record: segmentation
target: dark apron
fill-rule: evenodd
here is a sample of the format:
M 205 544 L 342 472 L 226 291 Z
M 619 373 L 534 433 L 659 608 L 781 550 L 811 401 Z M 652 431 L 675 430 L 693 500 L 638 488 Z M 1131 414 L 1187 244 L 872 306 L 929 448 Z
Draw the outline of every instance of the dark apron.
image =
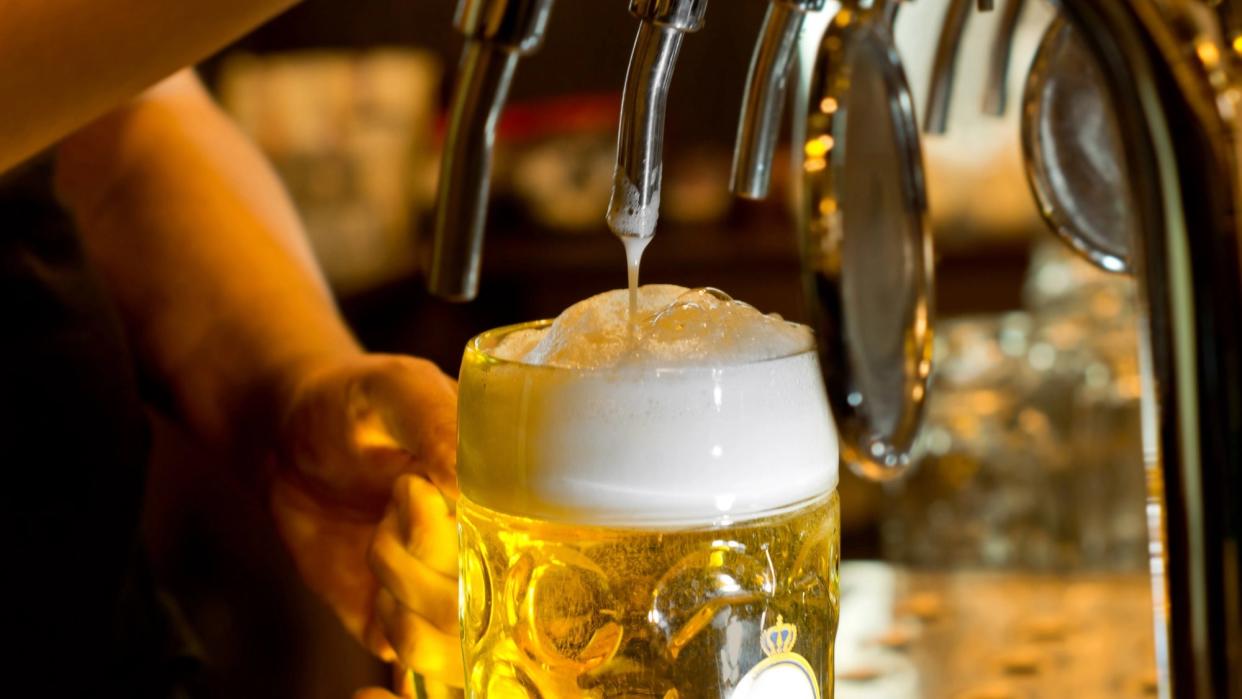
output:
M 28 696 L 71 697 L 188 697 L 180 687 L 194 663 L 186 638 L 166 599 L 157 594 L 138 538 L 150 437 L 131 357 L 116 313 L 98 280 L 91 274 L 71 223 L 51 195 L 51 157 L 44 156 L 0 177 L 0 525 L 2 597 L 0 694 L 26 697 L 19 689 L 42 689 Z

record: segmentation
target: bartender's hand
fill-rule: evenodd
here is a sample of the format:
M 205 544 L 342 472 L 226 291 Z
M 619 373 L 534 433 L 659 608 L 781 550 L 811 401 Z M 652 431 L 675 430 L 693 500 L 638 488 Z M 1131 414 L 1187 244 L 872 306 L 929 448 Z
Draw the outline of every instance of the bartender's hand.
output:
M 332 607 L 351 634 L 385 661 L 397 661 L 420 674 L 459 687 L 463 679 L 456 607 L 457 536 L 452 504 L 457 495 L 455 471 L 457 385 L 429 362 L 411 357 L 358 355 L 310 370 L 290 394 L 271 495 L 271 506 L 277 525 L 306 583 Z

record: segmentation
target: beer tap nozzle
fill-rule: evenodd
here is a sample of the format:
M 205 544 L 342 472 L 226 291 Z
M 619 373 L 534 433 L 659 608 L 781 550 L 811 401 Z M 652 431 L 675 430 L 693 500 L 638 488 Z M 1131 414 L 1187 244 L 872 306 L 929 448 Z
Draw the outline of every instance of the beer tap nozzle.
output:
M 823 10 L 828 0 L 771 0 L 761 34 L 752 57 L 737 134 L 730 187 L 736 195 L 751 199 L 762 199 L 768 194 L 773 156 L 780 132 L 781 121 L 786 99 L 788 81 L 807 12 Z
M 702 26 L 708 0 L 631 0 L 630 10 L 641 22 L 630 60 L 622 102 L 613 188 L 607 215 L 608 226 L 619 236 L 644 238 L 653 235 L 658 214 L 662 167 L 663 134 L 667 97 L 680 47 L 685 34 L 696 31 Z
M 553 0 L 460 0 L 456 10 L 455 25 L 467 37 L 451 99 L 449 125 L 442 160 L 435 215 L 433 253 L 428 284 L 433 294 L 452 300 L 471 300 L 477 293 L 496 123 L 504 106 L 519 57 L 533 53 L 541 44 Z

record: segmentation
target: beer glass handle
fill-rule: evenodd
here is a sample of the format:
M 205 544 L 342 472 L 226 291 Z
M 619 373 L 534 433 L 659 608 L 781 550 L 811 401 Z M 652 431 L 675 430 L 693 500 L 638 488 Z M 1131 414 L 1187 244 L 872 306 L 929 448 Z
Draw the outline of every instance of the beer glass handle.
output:
M 464 699 L 464 690 L 446 685 L 437 681 L 425 678 L 398 664 L 393 666 L 393 686 L 396 694 L 403 699 Z

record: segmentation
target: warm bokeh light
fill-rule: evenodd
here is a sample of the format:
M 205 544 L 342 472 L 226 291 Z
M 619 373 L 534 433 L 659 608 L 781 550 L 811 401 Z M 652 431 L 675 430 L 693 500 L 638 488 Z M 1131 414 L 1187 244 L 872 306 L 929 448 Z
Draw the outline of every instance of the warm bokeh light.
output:
M 808 141 L 804 148 L 806 155 L 810 158 L 822 158 L 832 149 L 835 144 L 834 139 L 829 135 L 824 134 Z
M 1214 42 L 1205 40 L 1197 42 L 1195 50 L 1200 59 L 1206 67 L 1214 67 L 1219 63 L 1220 57 L 1218 47 Z M 1236 46 L 1237 40 L 1234 41 Z

